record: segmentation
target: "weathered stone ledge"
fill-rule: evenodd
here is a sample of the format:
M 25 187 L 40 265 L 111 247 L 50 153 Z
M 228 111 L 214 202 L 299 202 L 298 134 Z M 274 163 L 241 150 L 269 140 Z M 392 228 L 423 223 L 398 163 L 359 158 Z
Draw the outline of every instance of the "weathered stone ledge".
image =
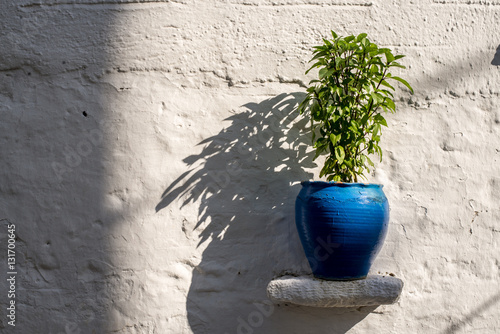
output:
M 267 291 L 268 297 L 275 303 L 290 303 L 298 305 L 316 307 L 353 307 L 394 304 L 397 301 L 402 291 L 404 283 L 401 279 L 392 276 L 370 275 L 365 279 L 350 281 L 330 281 L 318 279 L 311 276 L 302 276 L 298 277 L 288 276 L 284 276 L 273 280 L 268 284 Z

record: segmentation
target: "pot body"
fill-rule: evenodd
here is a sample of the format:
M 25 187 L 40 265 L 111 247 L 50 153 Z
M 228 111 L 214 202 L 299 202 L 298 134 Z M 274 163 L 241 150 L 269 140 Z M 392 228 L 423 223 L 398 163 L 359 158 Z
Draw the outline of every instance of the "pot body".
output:
M 387 232 L 389 217 L 389 206 L 381 185 L 373 184 L 305 181 L 296 200 L 296 224 L 302 244 L 312 270 L 315 277 L 330 280 L 351 280 L 365 278 L 376 256 L 381 248 Z

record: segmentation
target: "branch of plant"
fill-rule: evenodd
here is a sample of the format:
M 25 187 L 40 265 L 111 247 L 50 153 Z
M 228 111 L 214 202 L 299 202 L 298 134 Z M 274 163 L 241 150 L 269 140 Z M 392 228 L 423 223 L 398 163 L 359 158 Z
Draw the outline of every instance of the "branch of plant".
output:
M 372 96 L 368 110 L 368 119 L 370 119 L 378 108 L 378 106 L 371 111 L 370 111 L 373 106 L 373 98 Z M 381 78 L 376 88 L 377 91 L 385 78 L 385 76 L 387 72 L 387 68 L 386 68 L 383 73 Z M 362 127 L 363 137 L 368 133 L 364 131 L 368 122 L 364 124 L 363 125 Z M 356 150 L 355 156 L 358 156 L 359 145 Z

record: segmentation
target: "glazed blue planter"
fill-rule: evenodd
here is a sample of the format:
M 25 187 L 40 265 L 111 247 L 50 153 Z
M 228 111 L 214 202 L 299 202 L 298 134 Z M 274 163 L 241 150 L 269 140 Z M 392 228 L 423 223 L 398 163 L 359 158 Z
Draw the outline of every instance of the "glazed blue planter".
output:
M 312 270 L 315 277 L 328 280 L 352 280 L 365 278 L 376 256 L 382 247 L 387 231 L 389 219 L 389 206 L 381 185 L 373 184 L 329 182 L 316 181 L 314 182 L 306 181 L 301 183 L 302 188 L 296 200 L 296 224 L 300 239 Z

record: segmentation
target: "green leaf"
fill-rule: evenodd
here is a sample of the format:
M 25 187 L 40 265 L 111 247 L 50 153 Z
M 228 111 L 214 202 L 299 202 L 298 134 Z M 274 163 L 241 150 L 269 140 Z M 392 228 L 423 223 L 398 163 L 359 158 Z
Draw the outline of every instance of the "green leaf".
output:
M 362 33 L 358 35 L 356 39 L 357 42 L 360 42 L 367 37 L 367 34 L 366 33 Z
M 379 134 L 380 129 L 380 125 L 379 123 L 375 123 L 374 128 L 373 126 L 372 139 L 373 141 L 375 137 L 377 137 L 378 132 Z
M 340 68 L 341 69 L 344 65 L 345 64 L 341 64 L 345 62 L 345 61 L 346 60 L 341 57 L 336 57 L 335 60 L 335 64 L 336 68 Z
M 331 42 L 328 40 L 324 38 L 323 39 L 324 44 L 328 46 L 332 46 Z
M 333 145 L 334 145 L 340 140 L 341 136 L 342 135 L 338 135 L 330 134 L 330 140 Z
M 336 146 L 335 149 L 335 156 L 338 161 L 339 164 L 343 164 L 342 163 L 345 157 L 345 152 L 342 146 Z
M 389 98 L 386 98 L 385 103 L 385 104 L 387 107 L 388 108 L 394 112 L 395 112 L 396 108 L 395 104 L 393 100 Z
M 391 51 L 389 50 L 391 49 L 385 48 L 379 48 L 378 50 L 378 54 L 384 54 Z
M 318 75 L 320 79 L 324 79 L 324 78 L 327 74 L 328 70 L 329 69 L 325 67 L 325 68 L 320 69 Z
M 410 91 L 413 95 L 414 93 L 414 92 L 412 88 L 409 84 L 408 82 L 401 78 L 396 76 L 388 76 L 388 78 L 393 79 L 401 83 L 407 87 Z
M 370 116 L 370 114 L 366 113 L 363 117 L 360 122 L 362 124 L 360 125 L 365 125 L 368 120 Z
M 400 64 L 394 61 L 395 62 L 393 62 L 388 66 L 391 67 L 396 67 L 404 69 L 406 69 L 406 66 Z
M 316 151 L 315 155 L 313 159 L 314 162 L 324 151 L 324 148 L 318 148 Z
M 365 165 L 366 163 L 366 157 L 365 155 L 361 155 L 360 160 L 362 165 Z
M 320 178 L 325 175 L 327 171 L 326 168 L 326 164 L 321 170 L 319 176 Z
M 392 63 L 395 59 L 395 58 L 389 49 L 386 49 L 385 53 L 384 51 L 387 61 L 387 63 Z
M 379 154 L 380 158 L 380 162 L 382 162 L 382 156 L 383 156 L 381 148 L 377 145 L 376 144 L 375 149 L 376 149 L 378 154 Z
M 386 80 L 382 80 L 380 83 L 384 86 L 385 86 L 393 90 L 395 90 L 395 88 L 388 83 L 387 82 Z
M 319 51 L 316 51 L 314 56 L 308 61 L 311 62 L 317 59 L 328 55 L 328 52 L 326 51 L 320 50 L 322 51 L 317 50 Z
M 355 39 L 356 38 L 352 35 L 345 37 L 345 39 L 344 39 L 346 43 L 348 43 Z
M 376 45 L 372 43 L 370 43 L 367 39 L 368 44 L 365 49 L 365 52 L 369 53 L 371 55 L 376 54 L 378 53 L 378 49 Z
M 310 100 L 310 96 L 306 96 L 306 98 L 299 104 L 298 109 L 299 113 L 302 114 L 305 112 Z
M 313 147 L 316 148 L 320 148 L 324 146 L 325 144 L 325 138 L 320 138 L 314 143 Z
M 373 92 L 370 94 L 372 98 L 376 104 L 382 103 L 384 99 L 384 97 L 379 94 L 375 92 Z
M 387 127 L 387 123 L 385 119 L 381 114 L 376 114 L 378 115 L 375 115 L 374 119 L 377 123 Z
M 381 93 L 382 93 L 386 96 L 391 96 L 393 99 L 394 95 L 388 90 L 382 89 L 377 90 Z
M 374 163 L 373 163 L 369 157 L 365 155 L 363 155 L 366 159 L 369 164 L 373 167 L 375 167 Z
M 311 66 L 305 73 L 306 75 L 313 69 L 322 65 L 322 62 L 317 62 Z

